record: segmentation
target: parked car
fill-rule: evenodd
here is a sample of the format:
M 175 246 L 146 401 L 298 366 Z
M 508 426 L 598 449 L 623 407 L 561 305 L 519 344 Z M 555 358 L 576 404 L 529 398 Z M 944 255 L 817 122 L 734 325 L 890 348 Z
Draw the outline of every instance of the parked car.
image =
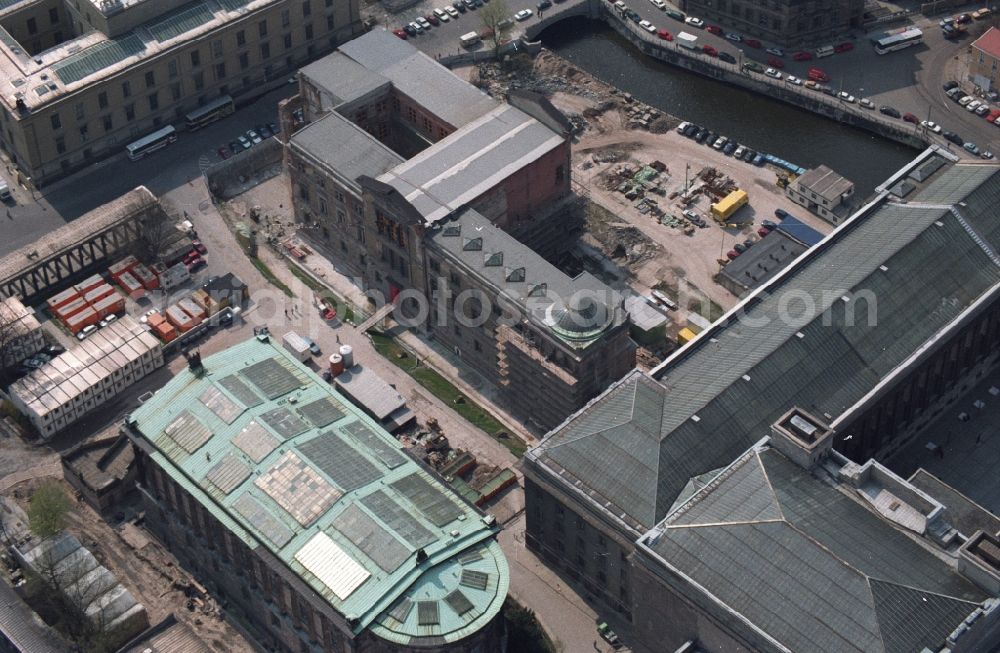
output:
M 785 81 L 791 84 L 799 86 L 803 85 L 803 81 L 799 78 L 792 75 L 788 75 L 785 77 Z
M 685 24 L 697 28 L 702 28 L 705 24 L 703 20 L 699 18 L 695 17 L 690 17 L 690 16 L 685 19 Z
M 994 157 L 993 153 L 989 151 L 984 151 L 980 153 L 980 157 L 984 159 L 993 159 Z
M 552 4 L 550 0 L 540 0 L 536 6 L 537 10 L 542 11 L 551 8 Z
M 432 13 L 425 16 L 424 15 L 424 19 L 430 24 L 434 26 L 439 26 L 441 22 L 439 18 L 434 14 Z
M 706 54 L 713 57 L 717 57 L 719 53 L 717 49 L 714 47 L 706 44 L 702 46 L 702 51 Z
M 714 143 L 712 147 L 717 150 L 722 150 L 728 142 L 728 138 L 724 136 L 719 136 Z
M 719 137 L 719 135 L 713 131 L 709 131 L 706 138 L 704 144 L 710 147 L 712 147 L 716 141 Z
M 737 148 L 738 144 L 736 141 L 729 140 L 723 148 L 723 153 L 727 155 L 732 155 Z
M 460 13 L 464 13 L 468 10 L 463 0 L 453 0 L 452 7 Z
M 771 230 L 765 227 L 759 227 L 761 228 L 757 229 L 757 234 L 762 238 L 766 236 Z
M 253 143 L 243 135 L 237 137 L 238 144 L 239 143 L 243 150 L 249 149 L 252 147 Z
M 726 255 L 730 260 L 734 260 L 739 257 L 740 253 L 737 250 L 733 249 L 729 251 L 728 251 Z
M 52 357 L 58 356 L 66 352 L 66 349 L 59 345 L 49 345 L 42 351 Z
M 747 46 L 756 49 L 762 49 L 762 44 L 759 40 L 751 38 L 745 38 L 743 41 Z
M 977 145 L 971 142 L 967 142 L 963 144 L 963 148 L 975 155 L 979 155 L 980 151 Z
M 976 100 L 970 95 L 966 95 L 958 100 L 958 104 L 963 107 L 964 107 Z
M 982 105 L 981 101 L 973 99 L 969 102 L 965 104 L 966 110 L 970 112 L 974 112 L 978 107 Z
M 229 158 L 232 154 L 226 146 L 222 146 L 217 149 L 217 153 L 220 158 L 224 160 Z
M 847 41 L 849 42 L 843 42 L 838 44 L 834 46 L 834 51 L 837 53 L 843 53 L 852 50 L 854 47 L 854 43 Z
M 989 105 L 985 103 L 981 103 L 974 111 L 975 114 L 981 117 L 986 115 L 990 113 Z
M 842 91 L 838 94 L 838 98 L 849 103 L 853 103 L 856 101 L 855 97 L 846 91 Z
M 709 25 L 704 29 L 710 33 L 717 35 L 722 35 L 723 31 L 721 27 L 717 25 L 711 24 L 713 25 Z
M 915 115 L 911 113 L 906 113 L 902 115 L 902 120 L 914 124 L 919 124 L 919 118 Z
M 757 155 L 757 152 L 753 150 L 748 148 L 742 157 L 744 161 L 749 163 L 753 161 Z
M 770 47 L 765 50 L 766 53 L 779 57 L 784 57 L 785 53 L 782 48 L 774 47 Z
M 429 31 L 431 27 L 430 23 L 425 17 L 419 16 L 414 20 L 420 28 L 425 31 Z
M 321 355 L 322 351 L 318 344 L 314 341 L 307 337 L 303 336 L 303 338 L 307 343 L 311 354 L 315 356 Z
M 98 329 L 97 325 L 92 324 L 85 327 L 78 332 L 77 331 L 76 337 L 80 342 L 88 337 Z
M 669 17 L 675 20 L 684 22 L 686 21 L 686 17 L 684 13 L 674 9 L 668 7 L 665 12 Z
M 271 137 L 272 133 L 268 125 L 264 124 L 259 124 L 255 126 L 255 131 L 260 135 L 262 139 L 266 139 Z
M 453 4 L 444 8 L 447 13 L 450 17 L 455 19 L 459 18 L 461 9 L 460 9 Z
M 703 143 L 707 138 L 709 131 L 705 128 L 701 128 L 694 137 L 695 141 L 699 143 Z
M 736 33 L 731 33 L 724 34 L 726 39 L 734 42 L 742 42 L 742 36 Z
M 736 243 L 733 247 L 733 249 L 737 252 L 741 254 L 745 252 L 748 249 L 747 246 L 742 243 Z
M 718 56 L 720 60 L 724 61 L 728 63 L 734 64 L 737 62 L 736 58 L 732 55 L 726 52 L 720 52 Z
M 946 130 L 941 134 L 945 139 L 957 145 L 963 145 L 964 141 L 958 134 L 952 131 Z
M 407 40 L 408 36 L 405 30 L 400 28 L 396 28 L 392 30 L 393 34 L 400 38 L 400 39 Z
M 656 33 L 656 28 L 650 21 L 646 20 L 642 20 L 639 24 L 641 28 L 650 33 Z
M 441 8 L 435 8 L 433 11 L 434 15 L 442 22 L 448 22 L 451 20 L 451 16 L 449 14 L 445 9 Z
M 673 41 L 673 35 L 666 29 L 661 29 L 657 32 L 657 36 L 661 39 L 667 41 Z
M 194 239 L 196 240 L 192 240 L 192 246 L 196 252 L 200 255 L 207 255 L 207 248 L 200 240 Z
M 415 36 L 420 32 L 419 28 L 416 24 L 411 22 L 407 24 L 402 27 L 404 33 L 410 36 Z
M 246 132 L 246 137 L 253 145 L 260 144 L 263 140 L 261 136 L 253 129 L 251 129 Z
M 736 159 L 742 160 L 742 159 L 746 152 L 746 147 L 742 145 L 738 146 L 733 153 L 733 157 Z
M 523 9 L 514 14 L 514 19 L 519 22 L 522 22 L 530 18 L 533 14 L 532 9 Z
M 938 125 L 932 121 L 923 120 L 925 121 L 921 121 L 920 125 L 926 129 L 938 134 L 942 133 L 942 128 Z
M 682 134 L 691 126 L 691 123 L 684 121 L 679 124 L 676 129 L 677 133 Z
M 958 82 L 954 80 L 949 80 L 943 84 L 943 90 L 947 92 L 948 91 L 959 86 Z
M 866 98 L 861 98 L 858 103 L 862 107 L 868 109 L 874 109 L 875 105 L 870 99 Z
M 663 0 L 650 0 L 651 4 L 652 4 L 656 7 L 661 10 L 665 10 L 666 6 Z
M 882 114 L 887 115 L 894 118 L 900 118 L 901 116 L 900 112 L 896 109 L 888 105 L 883 105 L 878 109 Z
M 189 273 L 192 273 L 198 270 L 207 265 L 206 261 L 202 258 L 198 257 L 191 261 L 187 266 Z
M 772 78 L 781 79 L 781 74 L 775 68 L 769 67 L 764 72 L 764 74 Z
M 797 51 L 792 56 L 795 61 L 808 61 L 813 59 L 813 54 L 808 51 Z
M 767 61 L 768 65 L 772 68 L 780 70 L 784 68 L 784 63 L 782 59 L 775 57 L 770 57 Z
M 118 316 L 115 314 L 111 314 L 102 319 L 99 323 L 99 328 L 103 328 L 107 326 L 116 321 Z

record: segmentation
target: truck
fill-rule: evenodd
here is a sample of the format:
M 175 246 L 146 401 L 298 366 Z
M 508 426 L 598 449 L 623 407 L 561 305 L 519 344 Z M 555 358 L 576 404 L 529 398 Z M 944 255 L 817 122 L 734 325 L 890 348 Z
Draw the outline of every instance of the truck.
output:
M 282 340 L 284 348 L 294 356 L 299 362 L 305 362 L 311 357 L 310 344 L 305 338 L 293 331 L 289 331 L 283 336 Z
M 465 34 L 460 37 L 460 42 L 462 47 L 469 48 L 480 42 L 481 38 L 477 32 L 473 31 Z
M 683 31 L 677 34 L 676 39 L 679 46 L 694 51 L 699 50 L 698 41 L 698 37 L 692 34 Z
M 718 202 L 711 205 L 711 212 L 716 221 L 725 222 L 742 207 L 747 204 L 749 199 L 746 191 L 738 189 L 732 192 Z

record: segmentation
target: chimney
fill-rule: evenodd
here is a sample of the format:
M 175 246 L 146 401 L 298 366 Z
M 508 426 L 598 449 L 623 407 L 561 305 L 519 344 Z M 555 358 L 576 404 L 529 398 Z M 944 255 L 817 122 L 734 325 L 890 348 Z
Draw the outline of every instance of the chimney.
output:
M 199 375 L 205 371 L 201 361 L 200 351 L 197 350 L 193 352 L 185 352 L 184 355 L 188 363 L 189 368 L 194 374 Z
M 798 407 L 794 407 L 783 415 L 771 428 L 771 444 L 793 461 L 805 469 L 811 469 L 824 459 L 832 448 L 833 432 L 824 422 Z
M 1000 540 L 988 533 L 977 531 L 971 538 L 964 543 L 959 552 L 958 570 L 982 589 L 992 595 L 1000 594 Z

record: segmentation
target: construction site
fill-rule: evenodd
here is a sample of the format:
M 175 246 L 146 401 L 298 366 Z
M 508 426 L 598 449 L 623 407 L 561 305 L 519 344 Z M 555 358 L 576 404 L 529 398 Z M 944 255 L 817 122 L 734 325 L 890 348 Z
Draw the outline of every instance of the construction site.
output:
M 776 221 L 776 210 L 786 211 L 824 235 L 832 226 L 793 203 L 783 190 L 795 175 L 772 164 L 756 166 L 677 133 L 679 121 L 590 76 L 549 51 L 543 50 L 528 67 L 526 60 L 507 73 L 494 63 L 457 71 L 496 96 L 513 87 L 544 93 L 574 124 L 573 179 L 584 229 L 569 255 L 557 262 L 570 274 L 586 269 L 616 289 L 629 289 L 648 298 L 655 289 L 677 304 L 678 310 L 670 312 L 667 330 L 668 349 L 682 330 L 696 324 L 717 319 L 740 299 L 717 282 L 720 271 L 731 261 L 730 252 L 742 253 L 760 239 L 759 229 Z

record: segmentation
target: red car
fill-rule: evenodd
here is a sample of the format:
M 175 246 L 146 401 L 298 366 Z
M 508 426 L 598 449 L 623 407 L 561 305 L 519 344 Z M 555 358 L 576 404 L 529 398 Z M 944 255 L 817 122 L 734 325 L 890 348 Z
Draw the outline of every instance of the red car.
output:
M 192 273 L 203 267 L 207 265 L 206 261 L 199 257 L 186 264 L 186 266 L 188 269 L 189 273 Z
M 432 13 L 424 17 L 431 25 L 436 26 L 440 26 L 440 21 L 437 16 Z
M 753 39 L 744 39 L 743 42 L 745 44 L 749 47 L 756 49 L 762 49 L 762 44 L 759 40 Z
M 772 57 L 767 60 L 768 65 L 774 68 L 779 69 L 784 69 L 784 61 L 776 57 Z
M 401 29 L 398 28 L 393 30 L 393 34 L 400 38 L 400 39 L 407 40 L 407 35 L 405 31 Z
M 660 29 L 657 33 L 658 37 L 663 40 L 669 41 L 673 41 L 673 36 L 668 30 L 664 29 Z
M 919 120 L 918 117 L 911 113 L 907 113 L 902 116 L 902 119 L 905 121 L 914 124 L 919 124 Z
M 994 109 L 988 113 L 985 117 L 986 120 L 991 123 L 995 123 L 1000 116 L 1000 109 Z
M 719 53 L 717 49 L 712 46 L 708 45 L 702 45 L 702 51 L 706 54 L 713 57 L 717 57 Z
M 762 238 L 766 236 L 770 231 L 771 230 L 766 227 L 761 227 L 757 230 L 757 234 Z
M 336 312 L 329 308 L 323 308 L 321 312 L 321 318 L 327 321 L 330 321 L 336 318 Z
M 192 245 L 197 254 L 203 256 L 207 254 L 207 247 L 199 240 L 192 240 Z
M 717 35 L 722 35 L 723 31 L 721 27 L 717 25 L 709 25 L 704 29 L 710 33 Z
M 798 51 L 793 54 L 792 57 L 795 61 L 808 61 L 813 59 L 812 53 L 807 51 Z
M 851 42 L 843 42 L 834 46 L 834 51 L 837 53 L 841 53 L 849 51 L 854 48 L 854 44 Z
M 734 260 L 739 257 L 740 253 L 735 250 L 731 250 L 727 252 L 727 256 L 730 260 Z
M 810 68 L 807 75 L 809 79 L 818 82 L 824 83 L 830 81 L 830 77 L 822 70 L 818 68 Z
M 189 264 L 200 257 L 199 253 L 195 250 L 191 250 L 184 256 L 183 261 L 184 264 Z
M 217 153 L 221 159 L 225 160 L 229 158 L 232 154 L 227 147 L 224 146 L 217 149 Z

